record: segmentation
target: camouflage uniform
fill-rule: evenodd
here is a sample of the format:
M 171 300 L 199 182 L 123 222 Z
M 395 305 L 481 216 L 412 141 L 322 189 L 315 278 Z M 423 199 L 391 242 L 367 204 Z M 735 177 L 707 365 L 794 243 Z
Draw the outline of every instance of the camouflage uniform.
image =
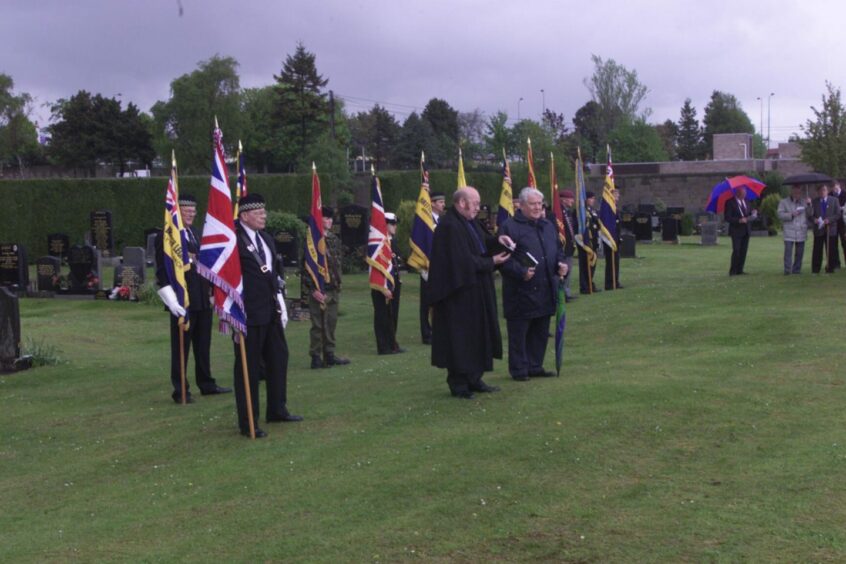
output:
M 335 336 L 338 314 L 339 296 L 341 289 L 341 270 L 342 248 L 340 238 L 331 231 L 327 231 L 325 236 L 327 251 L 327 263 L 329 274 L 329 281 L 325 289 L 325 311 L 321 309 L 321 304 L 310 295 L 315 289 L 314 283 L 310 276 L 305 276 L 305 286 L 308 291 L 308 303 L 312 326 L 310 332 L 310 345 L 309 352 L 312 357 L 317 356 L 322 358 L 324 350 L 324 317 L 326 322 L 325 332 L 326 342 L 326 352 L 330 357 L 334 356 L 336 343 Z

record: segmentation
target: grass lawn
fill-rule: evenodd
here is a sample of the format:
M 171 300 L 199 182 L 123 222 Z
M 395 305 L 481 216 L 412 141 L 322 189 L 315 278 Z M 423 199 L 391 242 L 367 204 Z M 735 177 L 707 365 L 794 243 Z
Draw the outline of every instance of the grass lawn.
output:
M 689 238 L 681 246 L 639 245 L 637 259 L 622 261 L 623 291 L 605 292 L 569 304 L 565 368 L 561 378 L 512 382 L 503 361 L 485 379 L 503 390 L 468 402 L 449 397 L 444 373 L 429 366 L 429 347 L 419 344 L 416 278 L 406 274 L 399 339 L 408 354 L 377 357 L 366 276 L 348 276 L 341 303 L 338 352 L 352 358 L 352 365 L 324 370 L 308 369 L 308 322 L 290 324 L 289 406 L 305 423 L 262 425 L 271 436 L 254 442 L 237 435 L 233 396 L 196 397 L 197 403 L 182 408 L 170 400 L 168 326 L 161 308 L 141 304 L 29 299 L 21 301 L 23 334 L 59 348 L 63 364 L 0 377 L 0 561 L 399 561 L 727 561 L 846 561 L 846 388 L 844 384 L 844 273 L 813 275 L 789 276 L 782 276 L 780 238 L 752 239 L 746 277 L 727 277 L 731 242 L 723 238 L 718 247 L 702 248 Z M 220 384 L 232 385 L 232 344 L 215 334 L 211 367 Z

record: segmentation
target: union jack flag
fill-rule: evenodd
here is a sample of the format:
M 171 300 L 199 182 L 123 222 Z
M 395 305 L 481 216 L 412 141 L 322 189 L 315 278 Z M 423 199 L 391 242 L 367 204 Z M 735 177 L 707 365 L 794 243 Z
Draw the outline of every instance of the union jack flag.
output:
M 388 234 L 379 180 L 374 173 L 372 179 L 372 202 L 368 243 L 368 253 L 367 262 L 369 266 L 369 281 L 370 287 L 383 293 L 387 298 L 394 288 L 393 263 L 392 259 L 393 255 Z
M 227 334 L 230 328 L 246 335 L 246 317 L 242 300 L 243 282 L 234 224 L 232 203 L 222 142 L 222 133 L 215 119 L 212 168 L 207 212 L 204 225 L 199 258 L 198 273 L 214 284 L 214 305 L 221 323 L 220 330 Z

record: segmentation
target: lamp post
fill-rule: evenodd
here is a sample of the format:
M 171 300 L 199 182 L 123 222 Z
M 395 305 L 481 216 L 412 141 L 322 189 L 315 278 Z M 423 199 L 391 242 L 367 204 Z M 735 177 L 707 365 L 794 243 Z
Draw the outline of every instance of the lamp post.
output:
M 763 142 L 763 98 L 759 96 L 760 97 L 756 97 L 756 100 L 760 102 L 760 116 L 759 129 L 759 133 L 761 136 Z
M 542 113 L 541 117 L 543 118 L 543 116 L 545 113 L 545 91 L 544 89 L 540 89 L 540 93 L 542 94 Z
M 770 128 L 771 106 L 771 98 L 776 94 L 773 92 L 771 92 L 768 97 L 768 119 L 767 142 L 767 149 L 771 148 L 770 147 Z
M 518 122 L 521 121 L 520 105 L 524 98 L 522 97 L 520 97 L 518 101 L 517 113 L 518 121 Z

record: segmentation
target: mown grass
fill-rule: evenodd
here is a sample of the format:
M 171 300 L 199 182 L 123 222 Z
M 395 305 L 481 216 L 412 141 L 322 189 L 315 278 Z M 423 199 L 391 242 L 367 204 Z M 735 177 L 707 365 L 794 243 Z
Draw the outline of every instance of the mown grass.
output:
M 842 343 L 844 274 L 782 276 L 780 241 L 775 238 L 752 240 L 746 277 L 728 278 L 728 241 L 717 247 L 641 245 L 638 259 L 622 261 L 623 290 L 582 298 L 569 305 L 565 369 L 561 378 L 518 383 L 509 381 L 504 361 L 485 380 L 504 389 L 469 402 L 449 398 L 443 373 L 429 366 L 429 349 L 419 343 L 415 276 L 406 275 L 399 337 L 408 354 L 379 358 L 372 333 L 372 308 L 364 276 L 347 277 L 339 326 L 339 352 L 352 357 L 352 365 L 319 371 L 308 370 L 307 323 L 290 324 L 289 407 L 307 418 L 299 425 L 263 425 L 271 437 L 254 443 L 237 435 L 232 396 L 202 397 L 184 409 L 169 400 L 167 323 L 161 308 L 136 304 L 54 300 L 22 300 L 24 334 L 55 348 L 63 363 L 0 378 L 0 561 L 389 561 L 421 559 L 439 561 L 842 561 L 846 556 L 846 492 L 842 486 L 846 457 L 846 422 Z M 221 384 L 231 383 L 232 349 L 225 336 L 214 336 L 212 367 Z

